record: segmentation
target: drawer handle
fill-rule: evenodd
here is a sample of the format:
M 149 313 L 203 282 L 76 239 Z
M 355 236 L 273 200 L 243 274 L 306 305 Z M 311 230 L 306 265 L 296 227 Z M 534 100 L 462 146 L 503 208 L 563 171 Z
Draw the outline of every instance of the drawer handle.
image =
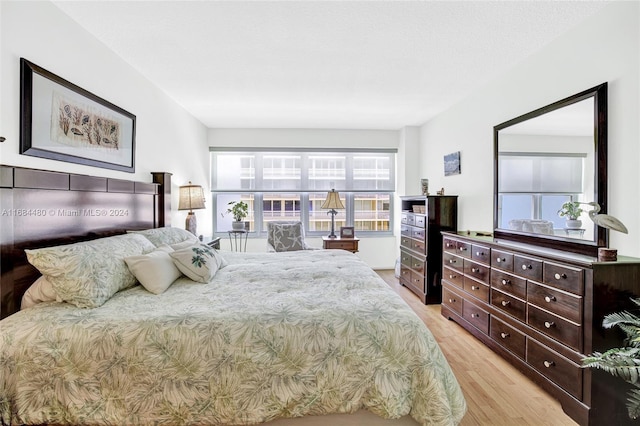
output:
M 422 281 L 419 279 L 414 279 L 412 280 L 416 283 L 420 283 Z
M 452 259 L 451 260 L 450 258 L 449 263 L 452 264 L 456 263 L 456 261 Z
M 472 313 L 471 316 L 473 318 L 479 318 L 480 315 L 475 313 Z
M 549 368 L 555 365 L 555 362 L 551 361 L 549 361 L 545 360 L 543 363 L 546 368 Z
M 523 270 L 532 269 L 532 265 L 523 264 L 522 267 Z
M 507 261 L 505 260 L 507 259 L 503 258 L 498 257 L 497 259 L 496 257 L 496 262 L 499 263 Z
M 502 332 L 501 331 L 500 336 L 502 339 L 506 339 L 506 338 L 510 337 L 509 333 Z
M 450 274 L 449 277 L 450 279 L 454 279 L 458 277 L 455 275 Z
M 545 302 L 549 303 L 556 300 L 557 299 L 553 296 L 545 296 L 545 299 L 544 297 Z
M 556 273 L 554 276 L 556 280 L 565 279 L 567 278 L 567 275 L 563 273 L 563 274 Z
M 483 252 L 478 251 L 477 253 L 476 251 L 476 255 L 479 256 L 483 256 L 486 254 Z
M 503 279 L 501 282 L 502 285 L 507 285 L 511 283 L 511 281 L 507 279 Z
M 468 249 L 465 247 L 460 247 L 459 250 L 461 251 L 465 251 Z
M 506 307 L 506 306 L 510 305 L 511 302 L 506 300 L 504 300 L 501 302 L 502 306 Z
M 408 257 L 402 257 L 403 262 L 404 261 L 408 260 Z
M 449 298 L 449 303 L 454 303 L 457 301 L 455 299 L 451 298 Z
M 553 321 L 549 322 L 550 321 L 546 321 L 545 320 L 544 325 L 547 329 L 549 329 L 553 327 L 555 327 L 555 323 Z
M 474 273 L 476 273 L 480 271 L 479 268 L 471 268 L 471 272 Z
M 408 271 L 404 270 L 406 271 L 402 271 L 402 273 L 403 275 L 408 274 Z
M 472 285 L 471 288 L 473 290 L 479 290 L 479 287 L 478 287 L 474 285 Z
M 412 266 L 414 266 L 414 268 L 420 268 L 421 266 L 421 264 L 420 263 L 416 263 Z
M 446 248 L 451 248 L 452 246 L 452 244 L 446 243 Z

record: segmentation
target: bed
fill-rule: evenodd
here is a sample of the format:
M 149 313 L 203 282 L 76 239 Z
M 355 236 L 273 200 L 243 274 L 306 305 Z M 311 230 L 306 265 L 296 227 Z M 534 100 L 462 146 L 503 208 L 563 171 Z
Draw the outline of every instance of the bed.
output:
M 125 282 L 110 262 L 79 262 L 71 269 L 83 278 L 82 267 L 110 271 L 99 278 L 114 283 L 113 294 L 92 293 L 90 299 L 99 299 L 96 307 L 78 307 L 90 303 L 57 285 L 57 300 L 44 301 L 0 320 L 0 419 L 3 424 L 256 424 L 276 419 L 358 412 L 362 408 L 383 418 L 413 418 L 418 424 L 449 425 L 458 424 L 467 409 L 460 388 L 431 333 L 410 308 L 359 257 L 342 250 L 321 250 L 284 253 L 236 253 L 211 251 L 205 263 L 210 266 L 209 275 L 195 276 L 180 267 L 180 277 L 158 294 L 151 293 L 153 282 Z M 71 245 L 92 246 L 92 253 L 111 253 L 100 258 L 150 256 L 170 244 L 175 262 L 184 250 L 208 250 L 197 242 L 151 241 L 143 231 L 104 237 L 102 230 L 99 237 Z M 69 245 L 32 245 L 23 250 L 32 262 L 49 274 L 38 257 L 65 270 L 58 258 L 52 260 L 51 253 Z M 156 207 L 165 203 L 155 194 L 152 201 Z M 108 249 L 113 242 L 123 249 Z M 10 285 L 3 275 L 2 288 Z

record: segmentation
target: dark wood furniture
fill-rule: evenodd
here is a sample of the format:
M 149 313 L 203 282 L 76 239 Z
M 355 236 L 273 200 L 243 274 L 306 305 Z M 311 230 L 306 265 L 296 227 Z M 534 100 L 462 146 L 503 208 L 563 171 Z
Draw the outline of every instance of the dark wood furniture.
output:
M 441 295 L 442 231 L 457 231 L 457 196 L 402 196 L 402 200 L 400 257 L 401 262 L 399 282 L 420 297 L 423 303 L 428 304 L 440 303 Z
M 583 355 L 621 345 L 622 336 L 618 330 L 604 330 L 601 325 L 605 314 L 637 308 L 629 301 L 631 297 L 640 295 L 640 259 L 621 257 L 615 262 L 598 262 L 594 257 L 517 243 L 499 242 L 490 237 L 481 237 L 452 233 L 443 233 L 442 315 L 455 321 L 519 369 L 560 401 L 564 411 L 581 425 L 622 424 L 630 423 L 625 406 L 627 385 L 621 380 L 601 371 L 580 368 Z
M 359 238 L 343 238 L 339 237 L 331 238 L 323 235 L 323 249 L 340 249 L 350 251 L 353 253 L 359 252 L 358 251 Z
M 23 294 L 39 275 L 38 271 L 26 261 L 25 249 L 67 244 L 120 234 L 132 229 L 147 229 L 170 223 L 170 173 L 153 173 L 153 182 L 142 182 L 0 165 L 0 319 L 18 311 Z

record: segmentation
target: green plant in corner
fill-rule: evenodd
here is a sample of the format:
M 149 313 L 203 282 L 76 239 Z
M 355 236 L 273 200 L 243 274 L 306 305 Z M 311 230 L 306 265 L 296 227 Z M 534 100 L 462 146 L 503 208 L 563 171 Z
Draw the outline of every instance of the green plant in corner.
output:
M 630 418 L 635 419 L 640 416 L 640 317 L 626 311 L 618 313 L 613 313 L 604 317 L 603 328 L 610 328 L 617 326 L 624 331 L 627 336 L 625 340 L 626 347 L 609 349 L 603 353 L 596 352 L 583 359 L 583 366 L 591 368 L 598 368 L 614 376 L 621 378 L 636 387 L 629 391 L 627 402 L 628 413 Z M 640 299 L 631 299 L 635 304 L 640 306 Z
M 232 201 L 228 203 L 229 207 L 226 212 L 231 214 L 236 222 L 240 222 L 244 220 L 244 219 L 248 214 L 248 206 L 245 202 L 241 201 Z
M 557 212 L 560 217 L 566 217 L 570 220 L 577 220 L 580 216 L 584 210 L 580 207 L 580 203 L 576 201 L 569 201 L 565 202 Z

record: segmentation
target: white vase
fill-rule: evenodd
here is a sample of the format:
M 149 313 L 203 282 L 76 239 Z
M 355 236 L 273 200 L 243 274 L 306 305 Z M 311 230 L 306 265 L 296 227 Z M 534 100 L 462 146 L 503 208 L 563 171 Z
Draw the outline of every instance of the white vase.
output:
M 566 220 L 565 226 L 569 229 L 580 229 L 582 225 L 582 221 L 580 220 Z
M 244 230 L 245 228 L 245 222 L 243 221 L 233 221 L 232 224 L 232 229 L 235 230 Z

